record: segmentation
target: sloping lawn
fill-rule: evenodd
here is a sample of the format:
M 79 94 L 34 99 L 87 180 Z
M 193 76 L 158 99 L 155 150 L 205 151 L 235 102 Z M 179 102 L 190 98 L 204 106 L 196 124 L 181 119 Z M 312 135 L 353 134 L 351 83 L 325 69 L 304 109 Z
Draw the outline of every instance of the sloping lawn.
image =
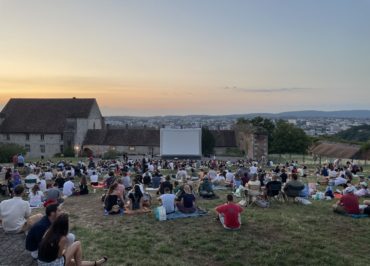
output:
M 85 196 L 69 198 L 64 205 L 64 209 L 71 214 L 72 230 L 82 242 L 84 250 L 84 258 L 95 259 L 104 255 L 109 257 L 109 265 L 369 265 L 370 253 L 369 231 L 370 225 L 370 218 L 354 219 L 332 213 L 331 206 L 335 201 L 315 201 L 311 206 L 305 206 L 294 203 L 287 203 L 283 204 L 274 202 L 270 208 L 266 209 L 255 207 L 245 210 L 242 216 L 242 229 L 238 231 L 225 231 L 215 219 L 215 214 L 211 210 L 209 215 L 204 217 L 160 222 L 155 220 L 153 213 L 133 216 L 103 216 L 102 206 L 99 200 L 100 196 L 99 192 Z M 210 210 L 224 202 L 226 192 L 218 192 L 220 199 L 210 201 L 199 200 L 197 205 Z

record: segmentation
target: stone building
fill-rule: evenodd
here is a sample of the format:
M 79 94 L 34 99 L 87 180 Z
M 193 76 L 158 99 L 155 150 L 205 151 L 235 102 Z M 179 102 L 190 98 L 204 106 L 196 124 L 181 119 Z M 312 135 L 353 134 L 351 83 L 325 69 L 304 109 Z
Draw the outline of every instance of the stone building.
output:
M 82 151 L 86 154 L 92 154 L 98 156 L 112 150 L 129 155 L 147 155 L 156 156 L 160 154 L 160 130 L 148 128 L 122 128 L 116 129 L 106 126 L 98 105 L 95 99 L 69 98 L 71 99 L 10 99 L 0 114 L 0 143 L 14 143 L 24 146 L 27 151 L 27 157 L 38 158 L 42 156 L 46 158 L 52 157 L 56 154 L 65 152 L 67 148 L 72 149 L 76 154 Z M 267 135 L 259 130 L 246 125 L 240 125 L 231 130 L 210 130 L 215 140 L 215 155 L 243 155 L 251 159 L 260 160 L 267 157 L 268 147 Z
M 86 134 L 89 129 L 102 129 L 104 126 L 104 120 L 102 116 L 98 105 L 95 99 L 83 99 L 72 98 L 68 99 L 11 99 L 2 110 L 0 114 L 0 143 L 15 143 L 25 147 L 27 151 L 27 157 L 35 158 L 46 157 L 51 157 L 58 153 L 63 153 L 67 148 L 74 149 L 78 152 L 85 138 Z
M 160 153 L 160 130 L 147 128 L 137 129 L 133 128 L 111 129 L 107 128 L 103 130 L 88 130 L 86 138 L 83 144 L 83 151 L 87 154 L 92 154 L 100 156 L 107 152 L 112 150 L 129 155 L 143 155 L 158 156 Z M 222 156 L 239 155 L 243 154 L 249 158 L 259 160 L 263 158 L 267 158 L 267 148 L 268 140 L 267 135 L 260 133 L 256 133 L 256 131 L 251 129 L 247 130 L 243 130 L 239 128 L 238 130 L 210 130 L 215 140 L 215 147 L 214 149 L 215 155 Z

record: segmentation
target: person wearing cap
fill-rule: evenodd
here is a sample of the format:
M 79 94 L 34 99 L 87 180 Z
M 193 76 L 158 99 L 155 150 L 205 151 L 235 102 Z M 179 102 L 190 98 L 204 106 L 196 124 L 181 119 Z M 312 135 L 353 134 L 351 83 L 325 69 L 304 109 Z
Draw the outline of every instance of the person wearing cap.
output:
M 354 195 L 355 189 L 353 186 L 349 186 L 344 190 L 344 194 L 340 201 L 333 205 L 333 211 L 340 214 L 360 214 L 359 204 L 358 197 Z
M 353 193 L 358 197 L 363 197 L 369 195 L 368 186 L 366 182 L 360 182 L 360 189 L 359 189 Z

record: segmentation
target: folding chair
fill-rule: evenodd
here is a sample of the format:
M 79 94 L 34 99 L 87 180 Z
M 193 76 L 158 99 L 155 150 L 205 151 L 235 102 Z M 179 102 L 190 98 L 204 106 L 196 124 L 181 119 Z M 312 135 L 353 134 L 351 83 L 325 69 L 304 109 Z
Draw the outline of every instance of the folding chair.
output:
M 249 188 L 245 188 L 244 193 L 245 193 L 246 201 L 246 205 L 249 206 L 255 205 L 257 200 L 262 199 L 261 197 L 262 195 L 261 187 L 258 185 L 250 185 L 250 187 Z
M 266 192 L 267 198 L 270 203 L 271 203 L 271 200 L 274 199 L 280 202 L 285 202 L 283 193 L 281 189 L 282 189 L 282 185 L 281 183 L 277 183 L 275 184 L 270 184 L 270 185 Z
M 287 185 L 284 189 L 284 195 L 285 199 L 289 202 L 289 198 L 290 200 L 291 198 L 294 203 L 296 197 L 299 197 L 300 193 L 304 188 L 304 186 L 291 186 L 287 184 Z

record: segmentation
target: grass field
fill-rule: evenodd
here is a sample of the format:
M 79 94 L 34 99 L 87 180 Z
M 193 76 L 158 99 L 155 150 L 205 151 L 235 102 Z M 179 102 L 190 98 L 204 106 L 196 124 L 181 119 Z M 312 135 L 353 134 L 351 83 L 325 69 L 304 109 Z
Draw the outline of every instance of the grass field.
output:
M 273 203 L 271 207 L 266 209 L 255 207 L 246 210 L 242 215 L 242 229 L 238 231 L 227 231 L 214 219 L 215 215 L 212 211 L 206 217 L 159 222 L 155 220 L 153 213 L 134 216 L 103 216 L 102 207 L 99 201 L 100 193 L 79 197 L 69 198 L 63 208 L 70 213 L 73 226 L 72 230 L 83 243 L 85 258 L 97 258 L 104 255 L 109 257 L 109 265 L 369 265 L 369 236 L 368 231 L 370 224 L 370 218 L 355 219 L 334 214 L 331 210 L 332 201 L 313 202 L 312 206 L 305 206 L 292 203 Z M 199 200 L 198 205 L 211 211 L 216 205 L 223 203 L 226 192 L 222 192 L 218 200 L 211 201 Z

